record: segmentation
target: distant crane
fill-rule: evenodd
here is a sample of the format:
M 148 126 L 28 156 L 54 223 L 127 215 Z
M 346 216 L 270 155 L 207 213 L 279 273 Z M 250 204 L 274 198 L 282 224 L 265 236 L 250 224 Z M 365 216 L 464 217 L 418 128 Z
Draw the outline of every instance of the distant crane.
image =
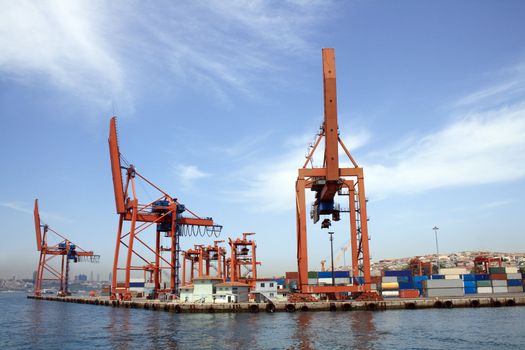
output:
M 85 251 L 77 245 L 63 236 L 46 224 L 41 224 L 38 203 L 38 199 L 35 199 L 34 206 L 34 221 L 35 225 L 37 249 L 40 253 L 39 261 L 36 274 L 35 281 L 34 294 L 39 297 L 42 293 L 43 281 L 59 281 L 59 285 L 58 296 L 65 296 L 70 295 L 69 288 L 69 281 L 70 261 L 77 262 L 85 261 L 95 263 L 99 261 L 99 255 L 95 255 L 92 251 Z M 56 257 L 61 257 L 60 267 L 53 267 L 51 260 Z M 49 243 L 50 232 L 60 239 L 56 244 Z
M 229 244 L 231 249 L 230 272 L 230 282 L 240 282 L 248 284 L 253 288 L 255 287 L 255 283 L 257 279 L 257 265 L 261 265 L 261 262 L 257 262 L 256 257 L 256 243 L 254 240 L 248 239 L 248 236 L 255 235 L 255 232 L 242 232 L 242 238 L 233 239 L 229 238 Z
M 211 217 L 200 217 L 190 210 L 183 204 L 139 173 L 133 164 L 129 164 L 121 155 L 118 143 L 116 121 L 116 117 L 112 117 L 110 121 L 109 140 L 109 149 L 116 207 L 116 211 L 119 216 L 117 235 L 112 276 L 111 298 L 131 299 L 130 286 L 131 271 L 137 270 L 151 273 L 154 285 L 153 292 L 155 298 L 161 292 L 178 295 L 180 279 L 179 274 L 180 236 L 218 236 L 222 230 L 222 226 L 215 224 Z M 139 204 L 136 188 L 136 180 L 142 180 L 141 185 L 147 185 L 158 193 L 160 197 L 146 204 Z M 144 234 L 139 235 L 152 226 L 156 229 L 153 243 L 148 242 Z M 168 270 L 170 278 L 169 287 L 163 287 L 161 270 Z M 122 245 L 126 251 L 124 263 L 120 263 L 120 249 Z M 166 247 L 161 245 L 161 234 L 168 239 L 170 244 Z M 123 282 L 119 283 L 118 271 L 125 271 Z M 129 231 L 123 232 L 125 220 L 130 222 Z M 139 251 L 135 245 L 137 241 L 145 251 Z M 125 182 L 123 182 L 122 170 L 125 172 Z M 186 217 L 183 213 L 190 213 Z M 135 261 L 141 261 L 140 265 Z M 163 256 L 167 253 L 168 257 Z

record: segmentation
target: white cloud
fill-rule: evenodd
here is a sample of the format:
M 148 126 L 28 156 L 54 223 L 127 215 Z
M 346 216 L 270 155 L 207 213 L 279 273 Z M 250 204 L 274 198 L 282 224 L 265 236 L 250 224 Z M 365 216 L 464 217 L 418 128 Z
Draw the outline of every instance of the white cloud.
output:
M 42 84 L 31 79 L 38 76 L 65 90 L 89 99 L 99 99 L 103 103 L 107 103 L 115 93 L 121 93 L 123 86 L 123 73 L 119 64 L 111 53 L 111 46 L 104 36 L 104 27 L 110 20 L 105 17 L 106 7 L 96 2 L 78 1 L 44 1 L 40 2 L 28 1 L 3 1 L 0 7 L 0 74 L 21 80 L 28 84 Z
M 197 166 L 191 165 L 181 165 L 174 166 L 174 171 L 180 182 L 183 187 L 188 188 L 192 185 L 194 181 L 210 176 L 211 174 L 201 171 Z
M 30 208 L 27 204 L 14 201 L 7 201 L 2 203 L 1 201 L 0 206 L 23 213 L 33 215 L 33 208 Z M 51 213 L 47 211 L 39 209 L 40 216 L 43 222 L 49 222 L 45 220 L 56 221 L 69 222 L 73 222 L 73 221 L 62 216 L 57 214 Z
M 419 193 L 437 188 L 485 184 L 512 180 L 525 176 L 525 105 L 519 105 L 470 114 L 458 120 L 440 131 L 424 136 L 408 145 L 383 163 L 366 162 L 364 165 L 368 191 L 372 196 L 383 198 L 392 195 L 402 195 Z
M 106 104 L 113 99 L 129 102 L 133 91 L 144 87 L 144 81 L 167 84 L 172 87 L 182 86 L 215 92 L 220 99 L 228 100 L 229 90 L 250 94 L 253 81 L 268 79 L 264 72 L 279 70 L 279 64 L 287 56 L 297 56 L 310 48 L 306 37 L 312 32 L 312 28 L 328 13 L 331 5 L 320 1 L 299 2 L 291 1 L 276 2 L 256 1 L 174 2 L 168 1 L 138 2 L 61 1 L 60 0 L 36 1 L 1 1 L 0 9 L 0 74 L 5 77 L 21 80 L 28 84 L 37 84 L 35 77 L 42 77 L 67 92 L 71 92 L 87 100 L 93 100 Z

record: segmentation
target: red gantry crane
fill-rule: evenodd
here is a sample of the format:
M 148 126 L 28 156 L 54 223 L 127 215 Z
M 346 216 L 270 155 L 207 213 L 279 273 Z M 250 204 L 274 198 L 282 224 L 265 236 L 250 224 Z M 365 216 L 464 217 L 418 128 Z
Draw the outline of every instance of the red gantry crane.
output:
M 255 232 L 246 232 L 242 234 L 242 239 L 240 238 L 233 240 L 229 237 L 229 244 L 231 249 L 230 268 L 230 282 L 239 282 L 248 284 L 253 288 L 255 287 L 255 283 L 257 279 L 257 265 L 261 265 L 261 262 L 257 262 L 256 257 L 256 241 L 246 238 L 251 235 L 255 235 Z
M 369 240 L 367 222 L 366 203 L 363 168 L 359 167 L 343 142 L 339 135 L 337 112 L 336 79 L 336 70 L 334 49 L 325 47 L 322 51 L 324 96 L 324 120 L 316 139 L 309 152 L 303 167 L 299 169 L 296 184 L 297 244 L 297 255 L 299 282 L 298 289 L 303 293 L 327 293 L 350 292 L 357 294 L 365 293 L 373 297 L 370 293 L 371 289 L 370 273 Z M 305 189 L 310 189 L 315 192 L 315 201 L 312 208 L 311 217 L 314 223 L 318 222 L 321 216 L 330 214 L 332 220 L 339 221 L 341 210 L 334 200 L 336 196 L 348 196 L 349 209 L 351 253 L 352 257 L 352 273 L 354 277 L 363 276 L 365 284 L 357 284 L 346 286 L 320 286 L 308 285 L 307 217 L 307 209 L 305 201 Z M 314 168 L 312 158 L 322 139 L 325 139 L 323 167 Z M 341 168 L 339 162 L 339 145 L 353 166 L 349 168 Z M 326 217 L 322 222 L 321 228 L 328 228 L 332 222 Z
M 39 261 L 36 273 L 34 292 L 36 296 L 40 296 L 43 290 L 42 287 L 44 281 L 59 281 L 59 286 L 58 296 L 65 296 L 70 295 L 68 287 L 70 266 L 71 260 L 75 263 L 83 261 L 96 263 L 99 259 L 99 255 L 95 255 L 92 251 L 85 251 L 77 245 L 66 238 L 46 224 L 41 224 L 38 203 L 38 199 L 35 199 L 34 206 L 34 218 L 36 235 L 37 249 L 40 253 Z M 49 243 L 50 233 L 60 240 L 54 244 Z M 60 257 L 61 261 L 58 268 L 54 267 L 55 263 L 51 261 L 56 257 Z
M 130 279 L 133 270 L 149 270 L 153 275 L 154 286 L 153 291 L 156 298 L 160 292 L 178 295 L 179 282 L 179 237 L 184 236 L 219 236 L 222 226 L 215 224 L 212 218 L 198 216 L 173 197 L 140 174 L 133 164 L 127 163 L 120 153 L 117 137 L 116 117 L 110 119 L 109 147 L 115 197 L 116 209 L 119 218 L 112 276 L 112 298 L 122 298 L 128 301 L 131 297 L 130 289 Z M 138 179 L 158 193 L 160 197 L 146 204 L 140 204 L 135 186 Z M 152 226 L 156 229 L 153 238 L 146 236 L 145 231 Z M 169 284 L 162 281 L 162 271 L 167 271 L 169 275 Z M 165 246 L 161 245 L 161 235 L 168 239 L 169 243 Z M 125 257 L 121 263 L 120 248 L 124 247 Z M 124 271 L 123 282 L 119 283 L 119 275 L 120 271 Z M 124 230 L 124 223 L 129 221 L 129 230 Z M 123 182 L 122 170 L 126 174 Z M 142 249 L 137 249 L 138 243 Z M 186 217 L 183 213 L 190 213 Z
M 219 247 L 218 243 L 224 242 L 224 240 L 216 240 L 213 245 L 203 246 L 205 245 L 195 245 L 193 249 L 189 249 L 183 252 L 182 253 L 183 262 L 182 266 L 181 285 L 184 286 L 188 284 L 192 284 L 195 277 L 202 277 L 207 276 L 218 277 L 225 281 L 226 281 L 226 251 L 223 247 Z M 190 273 L 189 280 L 187 280 L 187 264 L 188 260 L 190 265 L 189 269 Z M 212 268 L 216 270 L 216 274 L 212 276 L 211 272 Z M 195 276 L 195 272 L 197 272 L 197 276 Z

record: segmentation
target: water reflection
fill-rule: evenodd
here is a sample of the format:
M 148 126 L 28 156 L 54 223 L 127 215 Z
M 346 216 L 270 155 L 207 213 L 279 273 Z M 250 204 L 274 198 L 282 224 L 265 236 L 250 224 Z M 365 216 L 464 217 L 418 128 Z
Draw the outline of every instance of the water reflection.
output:
M 355 312 L 349 312 L 351 330 L 353 335 L 354 343 L 355 348 L 360 349 L 375 349 L 374 343 L 378 341 L 380 337 L 376 329 L 374 318 L 375 316 L 374 312 L 370 311 L 359 311 Z
M 296 315 L 295 331 L 293 339 L 298 343 L 291 348 L 306 350 L 316 349 L 315 344 L 312 342 L 319 337 L 319 335 L 315 334 L 315 331 L 312 326 L 312 320 L 314 316 L 311 312 L 302 312 Z

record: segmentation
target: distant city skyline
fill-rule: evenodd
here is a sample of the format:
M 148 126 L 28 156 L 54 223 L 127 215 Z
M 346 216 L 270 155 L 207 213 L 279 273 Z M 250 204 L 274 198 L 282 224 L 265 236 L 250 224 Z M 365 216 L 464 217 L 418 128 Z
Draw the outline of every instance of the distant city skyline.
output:
M 193 211 L 224 226 L 221 239 L 240 237 L 242 232 L 256 232 L 261 277 L 296 270 L 295 180 L 306 150 L 319 127 L 323 116 L 321 48 L 335 47 L 340 135 L 365 173 L 372 260 L 435 253 L 434 226 L 438 226 L 440 253 L 470 250 L 525 251 L 523 214 L 525 201 L 525 3 L 521 1 L 445 1 L 426 4 L 413 0 L 402 2 L 263 2 L 155 3 L 42 2 L 3 2 L 0 6 L 0 162 L 3 176 L 0 185 L 0 279 L 17 275 L 31 278 L 38 261 L 32 212 L 33 200 L 39 197 L 42 221 L 84 248 L 100 254 L 100 264 L 73 263 L 71 276 L 93 272 L 96 279 L 107 277 L 113 262 L 117 225 L 107 143 L 109 118 L 117 115 L 121 153 L 143 173 Z M 320 270 L 320 261 L 331 256 L 327 233 L 309 223 L 309 269 Z M 348 224 L 345 216 L 333 226 L 335 255 L 348 241 Z M 181 249 L 213 241 L 214 237 L 182 237 Z M 149 203 L 151 194 L 138 187 L 142 201 Z

